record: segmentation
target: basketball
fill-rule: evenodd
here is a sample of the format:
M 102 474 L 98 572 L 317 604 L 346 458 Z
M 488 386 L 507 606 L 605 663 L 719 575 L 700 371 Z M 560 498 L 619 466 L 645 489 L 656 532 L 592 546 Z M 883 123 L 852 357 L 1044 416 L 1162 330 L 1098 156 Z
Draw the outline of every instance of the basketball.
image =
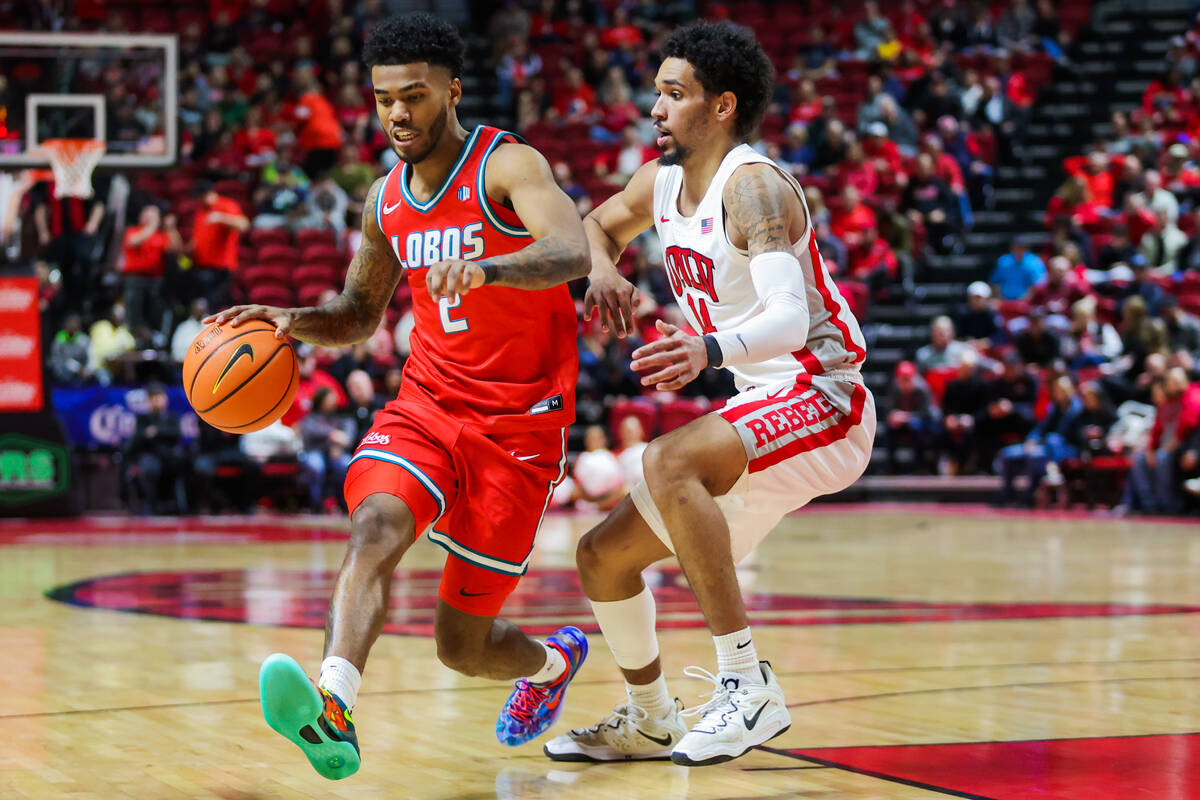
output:
M 206 422 L 216 428 L 233 433 L 247 433 L 265 428 L 281 417 L 291 405 L 298 385 L 298 362 L 293 346 L 287 341 L 276 338 L 274 325 L 261 320 L 252 320 L 234 328 L 227 325 L 210 325 L 195 338 L 186 355 L 182 371 L 182 384 L 192 408 Z

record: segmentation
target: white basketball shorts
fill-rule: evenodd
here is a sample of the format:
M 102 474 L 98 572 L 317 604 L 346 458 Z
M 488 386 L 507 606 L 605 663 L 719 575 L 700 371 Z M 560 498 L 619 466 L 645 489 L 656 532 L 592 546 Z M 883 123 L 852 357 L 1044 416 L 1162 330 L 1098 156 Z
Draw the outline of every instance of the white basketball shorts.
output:
M 856 371 L 813 376 L 803 373 L 793 381 L 741 392 L 715 413 L 731 423 L 741 438 L 747 452 L 748 466 L 728 493 L 715 499 L 730 527 L 733 561 L 738 562 L 751 552 L 786 514 L 803 506 L 818 496 L 837 492 L 850 486 L 862 475 L 870 459 L 876 424 L 875 400 Z M 644 480 L 631 489 L 631 498 L 644 520 L 673 553 L 671 539 Z

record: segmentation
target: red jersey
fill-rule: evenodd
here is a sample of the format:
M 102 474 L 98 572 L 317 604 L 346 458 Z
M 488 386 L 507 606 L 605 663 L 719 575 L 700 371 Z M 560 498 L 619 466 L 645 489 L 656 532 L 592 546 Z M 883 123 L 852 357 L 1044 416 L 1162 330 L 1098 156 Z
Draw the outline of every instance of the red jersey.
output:
M 476 260 L 505 255 L 526 247 L 533 240 L 515 213 L 488 201 L 484 181 L 486 160 L 502 141 L 521 141 L 517 135 L 488 126 L 477 126 L 471 133 L 448 176 L 427 202 L 418 202 L 409 191 L 409 166 L 401 161 L 385 178 L 376 202 L 377 222 L 405 269 L 411 287 L 415 327 L 410 338 L 411 354 L 405 365 L 400 396 L 429 400 L 451 415 L 483 431 L 510 432 L 564 427 L 574 422 L 574 390 L 578 374 L 577 315 L 566 285 L 535 291 L 493 286 L 476 289 L 462 298 L 431 297 L 426 287 L 426 269 L 440 259 Z

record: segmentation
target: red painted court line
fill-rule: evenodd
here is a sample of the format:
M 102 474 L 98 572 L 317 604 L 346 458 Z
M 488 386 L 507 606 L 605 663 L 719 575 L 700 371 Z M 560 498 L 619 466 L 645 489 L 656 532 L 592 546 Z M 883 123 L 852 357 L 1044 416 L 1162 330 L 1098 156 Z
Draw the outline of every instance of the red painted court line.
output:
M 863 503 L 820 503 L 804 507 L 791 513 L 795 515 L 824 514 L 917 512 L 933 516 L 964 517 L 972 518 L 985 517 L 1006 519 L 1048 521 L 1080 520 L 1136 523 L 1140 526 L 1148 524 L 1200 527 L 1200 519 L 1193 517 L 1163 517 L 1135 516 L 1120 517 L 1104 512 L 1090 512 L 1082 509 L 1065 510 L 1000 509 L 984 504 L 968 504 L 915 502 L 911 503 L 890 501 Z
M 798 749 L 762 748 L 771 752 L 958 797 L 988 800 L 1129 800 L 1136 797 L 1157 800 L 1200 800 L 1200 733 L 1187 733 L 1003 742 Z

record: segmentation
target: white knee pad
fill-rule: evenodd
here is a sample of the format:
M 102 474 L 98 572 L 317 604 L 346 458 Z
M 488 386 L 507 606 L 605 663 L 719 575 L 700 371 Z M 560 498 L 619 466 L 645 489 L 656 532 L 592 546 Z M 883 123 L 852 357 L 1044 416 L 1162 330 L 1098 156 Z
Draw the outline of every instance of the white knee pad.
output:
M 656 505 L 645 480 L 641 480 L 630 491 L 630 497 L 643 519 L 654 533 L 673 554 L 675 551 L 661 514 Z

